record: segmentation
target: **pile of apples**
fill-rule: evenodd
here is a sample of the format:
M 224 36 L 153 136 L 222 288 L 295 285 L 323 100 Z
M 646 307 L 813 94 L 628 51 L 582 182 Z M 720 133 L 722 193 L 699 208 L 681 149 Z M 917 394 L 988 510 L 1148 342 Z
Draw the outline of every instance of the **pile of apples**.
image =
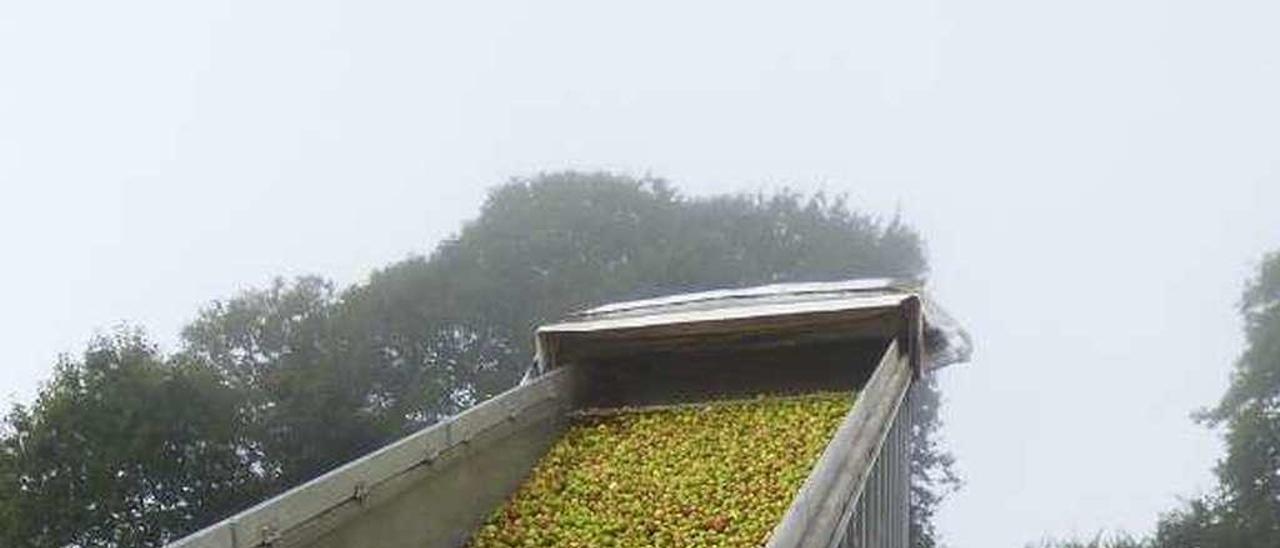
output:
M 625 412 L 579 419 L 539 462 L 519 489 L 496 511 L 472 538 L 472 548 L 543 546 L 615 547 L 648 546 L 742 547 L 764 545 L 854 400 L 850 393 L 825 393 L 790 397 L 768 397 L 655 410 Z

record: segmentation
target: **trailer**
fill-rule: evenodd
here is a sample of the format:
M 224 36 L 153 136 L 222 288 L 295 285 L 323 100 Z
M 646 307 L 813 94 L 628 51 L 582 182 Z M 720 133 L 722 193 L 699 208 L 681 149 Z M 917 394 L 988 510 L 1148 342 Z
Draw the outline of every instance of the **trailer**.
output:
M 466 545 L 478 527 L 517 490 L 539 460 L 581 414 L 590 411 L 688 405 L 738 398 L 856 390 L 858 395 L 764 543 L 771 547 L 867 547 L 904 548 L 909 546 L 910 404 L 915 385 L 933 369 L 969 360 L 971 338 L 914 283 L 879 279 L 789 284 L 693 293 L 603 305 L 536 329 L 534 364 L 518 386 L 170 545 L 175 548 L 257 548 L 453 547 Z

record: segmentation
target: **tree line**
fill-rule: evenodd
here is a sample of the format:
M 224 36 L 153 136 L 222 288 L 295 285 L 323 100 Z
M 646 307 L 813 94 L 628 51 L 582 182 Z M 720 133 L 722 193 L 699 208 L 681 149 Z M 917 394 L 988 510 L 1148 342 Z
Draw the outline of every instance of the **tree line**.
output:
M 708 288 L 778 282 L 885 276 L 921 278 L 927 270 L 921 237 L 907 225 L 851 210 L 845 198 L 787 192 L 686 197 L 665 180 L 603 173 L 561 172 L 514 180 L 491 190 L 478 216 L 427 255 L 414 256 L 379 269 L 363 282 L 342 288 L 318 276 L 283 280 L 207 305 L 182 332 L 177 348 L 164 353 L 138 328 L 121 328 L 95 338 L 81 354 L 61 357 L 33 403 L 13 406 L 0 427 L 0 545 L 19 547 L 160 546 L 513 386 L 530 362 L 532 328 L 572 310 L 605 301 Z M 921 399 L 913 430 L 913 531 L 921 548 L 935 545 L 931 517 L 940 497 L 956 484 L 950 457 L 937 445 L 937 394 L 931 387 Z
M 1152 535 L 1141 539 L 1122 534 L 1114 537 L 1100 536 L 1092 540 L 1045 543 L 1046 548 L 1257 548 L 1280 546 L 1280 251 L 1264 256 L 1254 276 L 1246 283 L 1238 308 L 1244 323 L 1245 349 L 1235 363 L 1228 389 L 1216 405 L 1196 414 L 1195 420 L 1208 427 L 1220 429 L 1225 440 L 1226 454 L 1215 467 L 1216 485 L 1210 492 L 1194 497 L 1160 517 Z

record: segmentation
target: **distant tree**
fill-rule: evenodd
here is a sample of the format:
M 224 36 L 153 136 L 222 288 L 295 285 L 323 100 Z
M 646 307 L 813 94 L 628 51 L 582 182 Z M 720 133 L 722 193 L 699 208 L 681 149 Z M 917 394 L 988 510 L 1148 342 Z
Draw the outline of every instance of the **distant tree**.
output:
M 885 226 L 870 217 L 849 211 L 846 200 L 784 192 L 773 195 L 739 195 L 697 199 L 681 198 L 664 179 L 640 179 L 600 173 L 567 172 L 511 182 L 492 191 L 478 218 L 466 225 L 457 237 L 440 245 L 431 257 L 410 259 L 376 273 L 369 284 L 353 291 L 378 327 L 408 326 L 408 334 L 379 334 L 388 344 L 456 339 L 454 353 L 469 352 L 471 360 L 455 360 L 459 368 L 450 372 L 463 385 L 464 404 L 512 386 L 528 364 L 534 327 L 575 309 L 611 300 L 709 288 L 789 281 L 823 280 L 869 276 L 919 277 L 925 269 L 921 243 L 917 235 L 897 221 Z M 390 356 L 423 355 L 424 349 L 398 348 Z M 447 335 L 427 336 L 424 330 L 444 330 Z
M 1256 546 L 1249 537 L 1246 531 L 1238 528 L 1231 508 L 1223 502 L 1220 491 L 1186 501 L 1182 506 L 1161 516 L 1158 522 L 1153 546 L 1160 548 L 1242 548 Z
M 227 301 L 216 302 L 207 307 L 182 331 L 182 357 L 208 366 L 241 396 L 238 409 L 254 442 L 255 462 L 278 489 L 302 482 L 379 446 L 400 431 L 400 423 L 388 423 L 369 367 L 342 316 L 343 307 L 331 283 L 316 277 L 303 277 L 290 282 L 277 278 L 268 289 L 247 291 Z
M 939 545 L 939 536 L 936 530 L 934 519 L 939 505 L 946 496 L 960 487 L 961 481 L 954 470 L 954 456 L 940 445 L 940 393 L 933 377 L 925 377 L 924 381 L 913 388 L 910 440 L 910 536 L 916 548 L 932 548 Z
M 0 545 L 9 546 L 20 546 L 14 543 L 20 531 L 21 518 L 19 505 L 22 497 L 19 492 L 19 458 L 15 448 L 8 443 L 8 439 L 14 434 L 9 431 L 8 417 L 0 426 L 0 450 Z
M 17 407 L 5 418 L 5 435 L 0 446 L 0 482 L 4 482 L 0 510 L 0 544 L 7 546 L 61 547 L 65 546 L 108 547 L 159 546 L 176 535 L 225 516 L 242 505 L 247 497 L 260 496 L 259 479 L 242 456 L 243 439 L 235 409 L 236 395 L 221 384 L 215 372 L 198 364 L 180 360 L 166 361 L 139 331 L 121 330 L 94 340 L 80 360 L 63 358 L 31 407 Z
M 1219 404 L 1199 417 L 1206 425 L 1224 428 L 1227 453 L 1215 470 L 1220 484 L 1215 493 L 1192 502 L 1163 518 L 1158 528 L 1157 541 L 1160 546 L 1174 548 L 1225 548 L 1267 546 L 1280 546 L 1280 252 L 1265 257 L 1256 275 L 1247 285 L 1240 306 L 1245 323 L 1246 349 L 1236 363 L 1230 386 Z
M 1087 540 L 1073 539 L 1062 540 L 1058 539 L 1049 539 L 1036 543 L 1028 544 L 1026 548 L 1154 548 L 1149 540 L 1136 538 L 1124 533 L 1112 534 L 1111 535 L 1100 533 Z
M 1241 312 L 1245 321 L 1246 349 L 1237 362 L 1230 387 L 1219 404 L 1203 417 L 1210 426 L 1224 426 L 1228 455 L 1218 466 L 1217 473 L 1225 492 L 1225 503 L 1234 509 L 1239 519 L 1238 525 L 1257 542 L 1280 546 L 1280 252 L 1265 257 L 1257 275 L 1248 285 L 1241 303 Z

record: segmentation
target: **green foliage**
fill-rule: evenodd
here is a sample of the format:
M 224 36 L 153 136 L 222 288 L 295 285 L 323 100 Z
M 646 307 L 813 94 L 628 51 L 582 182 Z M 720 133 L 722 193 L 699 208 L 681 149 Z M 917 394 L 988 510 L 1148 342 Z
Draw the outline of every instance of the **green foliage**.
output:
M 476 220 L 467 224 L 456 238 L 441 245 L 431 257 L 410 259 L 377 273 L 368 285 L 355 291 L 359 305 L 366 308 L 389 355 L 448 368 L 455 385 L 469 387 L 459 393 L 461 406 L 511 386 L 527 366 L 533 328 L 571 310 L 605 301 L 716 287 L 873 276 L 917 277 L 924 273 L 923 253 L 918 236 L 898 222 L 883 226 L 872 218 L 850 212 L 844 200 L 784 192 L 772 196 L 744 195 L 683 199 L 664 180 L 568 172 L 515 181 L 493 190 Z M 444 341 L 445 354 L 427 356 L 416 345 L 421 341 Z
M 167 360 L 139 337 L 97 341 L 81 362 L 62 363 L 36 405 L 10 414 L 0 447 L 0 519 L 7 546 L 144 546 L 181 535 L 511 387 L 529 365 L 533 327 L 577 308 L 606 301 L 715 287 L 874 276 L 921 277 L 925 270 L 922 243 L 914 231 L 896 221 L 885 223 L 850 210 L 844 198 L 792 193 L 686 198 L 661 179 L 569 172 L 513 181 L 492 190 L 479 216 L 427 257 L 413 257 L 377 271 L 368 282 L 340 291 L 320 278 L 306 277 L 247 292 L 206 307 L 184 331 L 178 354 Z M 954 484 L 949 458 L 935 444 L 937 395 L 929 388 L 917 413 L 915 464 L 929 469 L 915 476 L 913 518 L 921 547 L 933 546 L 928 523 L 940 493 Z
M 1228 455 L 1215 467 L 1219 485 L 1212 493 L 1185 502 L 1180 507 L 1162 516 L 1152 538 L 1138 541 L 1125 537 L 1118 545 L 1111 539 L 1098 538 L 1091 542 L 1045 542 L 1045 548 L 1109 547 L 1194 548 L 1253 548 L 1263 546 L 1280 546 L 1280 252 L 1265 257 L 1255 277 L 1247 283 L 1239 308 L 1245 323 L 1246 349 L 1235 364 L 1230 386 L 1217 406 L 1198 414 L 1198 420 L 1211 427 L 1223 427 Z
M 259 466 L 279 489 L 304 481 L 379 446 L 399 432 L 400 423 L 389 424 L 376 400 L 377 394 L 368 361 L 359 355 L 358 334 L 352 332 L 331 283 L 315 277 L 303 277 L 289 283 L 277 279 L 269 289 L 248 291 L 228 301 L 210 304 L 183 332 L 183 357 L 208 366 L 241 396 L 239 410 L 255 443 Z
M 1261 546 L 1280 546 L 1280 253 L 1272 253 L 1265 258 L 1256 276 L 1247 285 L 1240 307 L 1245 323 L 1246 349 L 1236 363 L 1230 386 L 1218 405 L 1202 414 L 1201 420 L 1211 426 L 1224 428 L 1227 454 L 1216 469 L 1220 487 L 1215 493 L 1190 502 L 1182 508 L 1163 517 L 1157 531 L 1158 546 L 1174 548 L 1227 548 Z
M 1207 415 L 1206 420 L 1211 425 L 1226 427 L 1227 455 L 1216 471 L 1225 492 L 1226 504 L 1234 509 L 1242 529 L 1249 531 L 1252 538 L 1280 546 L 1280 254 L 1271 254 L 1264 262 L 1257 276 L 1247 287 L 1241 306 L 1245 322 L 1246 350 L 1237 362 L 1230 387 L 1220 404 Z
M 1238 520 L 1232 508 L 1226 504 L 1219 492 L 1188 501 L 1181 507 L 1162 516 L 1158 523 L 1153 545 L 1160 548 L 1248 548 L 1258 545 L 1247 530 L 1239 527 Z
M 199 364 L 178 360 L 166 361 L 140 333 L 123 330 L 94 340 L 80 360 L 61 359 L 52 382 L 44 386 L 31 408 L 16 407 L 7 418 L 8 431 L 3 440 L 4 495 L 2 545 L 10 546 L 156 546 L 172 538 L 173 534 L 219 519 L 244 504 L 245 498 L 261 494 L 258 478 L 244 458 L 234 392 L 221 385 L 215 372 Z
M 932 548 L 938 545 L 938 536 L 934 523 L 934 516 L 938 506 L 944 497 L 960 487 L 961 482 L 954 470 L 954 457 L 940 446 L 938 431 L 941 426 L 939 415 L 941 402 L 935 379 L 927 376 L 924 381 L 913 388 L 911 416 L 910 447 L 910 535 L 914 548 Z
M 1072 539 L 1068 540 L 1050 539 L 1027 545 L 1027 548 L 1153 548 L 1150 541 L 1135 538 L 1123 533 L 1109 535 L 1100 533 L 1087 540 Z

